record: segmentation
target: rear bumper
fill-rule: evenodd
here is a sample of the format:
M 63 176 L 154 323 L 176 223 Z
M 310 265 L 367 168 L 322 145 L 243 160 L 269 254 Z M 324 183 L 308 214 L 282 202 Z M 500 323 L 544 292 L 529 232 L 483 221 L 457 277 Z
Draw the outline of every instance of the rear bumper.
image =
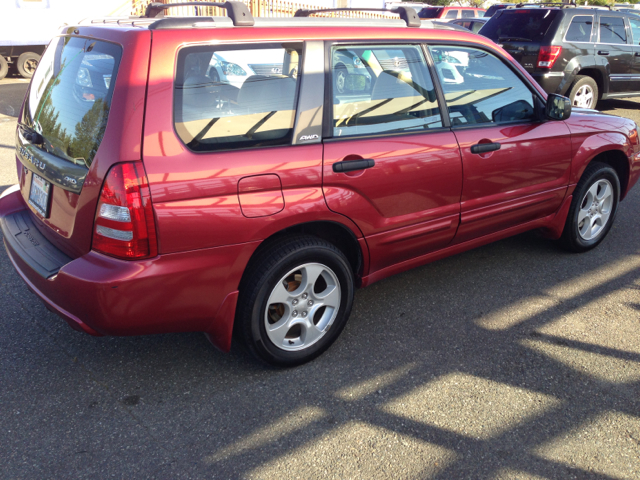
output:
M 142 261 L 126 261 L 91 252 L 60 265 L 57 272 L 47 277 L 32 260 L 38 255 L 25 255 L 11 236 L 17 234 L 9 228 L 12 220 L 24 211 L 15 208 L 22 201 L 18 191 L 0 198 L 0 223 L 5 239 L 4 244 L 13 265 L 32 291 L 53 311 L 64 319 L 75 329 L 95 335 L 135 335 L 195 331 L 206 332 L 215 345 L 225 351 L 229 349 L 238 285 L 245 266 L 258 243 L 237 245 L 164 255 Z
M 573 82 L 574 78 L 572 74 L 565 72 L 547 72 L 545 73 L 531 73 L 531 75 L 542 88 L 548 93 L 553 93 L 562 95 L 566 95 L 569 88 Z

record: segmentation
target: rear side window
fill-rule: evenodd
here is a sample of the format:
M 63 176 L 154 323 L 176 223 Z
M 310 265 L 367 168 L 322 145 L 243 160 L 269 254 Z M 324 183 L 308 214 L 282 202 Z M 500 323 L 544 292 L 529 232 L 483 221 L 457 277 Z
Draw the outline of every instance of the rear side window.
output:
M 461 15 L 462 18 L 465 18 L 474 17 L 475 12 L 472 10 L 462 10 Z
M 435 90 L 421 48 L 413 45 L 391 45 L 363 46 L 336 46 L 332 50 L 333 111 L 333 137 L 402 132 L 421 131 L 442 126 Z
M 452 126 L 462 126 L 491 123 L 504 123 L 526 121 L 534 119 L 533 94 L 521 80 L 501 60 L 486 52 L 470 47 L 429 47 L 443 88 Z
M 606 17 L 600 17 L 599 40 L 600 43 L 617 44 L 626 44 L 627 40 L 624 22 L 624 19 L 620 17 Z
M 458 10 L 448 10 L 444 18 L 450 19 L 454 19 L 457 18 L 458 14 Z
M 291 143 L 295 115 L 300 66 L 302 59 L 302 44 L 267 44 L 259 46 L 253 45 L 248 48 L 208 46 L 183 48 L 179 53 L 174 90 L 174 121 L 176 132 L 189 149 L 201 152 L 263 146 L 283 145 Z
M 573 16 L 565 37 L 565 41 L 574 42 L 590 42 L 593 23 L 593 16 Z
M 487 23 L 483 29 L 482 34 L 487 37 L 497 42 L 504 41 L 524 41 L 537 42 L 541 41 L 544 37 L 553 20 L 559 12 L 558 10 L 537 9 L 523 9 L 510 10 L 506 9 L 501 11 L 497 14 Z
M 111 43 L 76 37 L 59 37 L 52 41 L 41 60 L 32 80 L 23 115 L 23 122 L 41 134 L 44 140 L 43 147 L 49 153 L 74 163 L 90 166 L 102 140 L 107 122 L 116 75 L 122 52 L 121 47 Z

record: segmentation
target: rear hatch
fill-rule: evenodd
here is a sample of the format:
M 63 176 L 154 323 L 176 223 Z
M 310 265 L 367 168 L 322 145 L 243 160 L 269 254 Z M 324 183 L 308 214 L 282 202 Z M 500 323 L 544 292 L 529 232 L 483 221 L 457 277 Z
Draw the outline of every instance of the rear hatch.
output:
M 31 210 L 31 217 L 39 231 L 57 247 L 72 258 L 82 255 L 90 250 L 93 221 L 99 190 L 102 182 L 97 169 L 92 167 L 97 160 L 110 113 L 116 80 L 123 50 L 120 45 L 98 39 L 75 36 L 63 36 L 54 39 L 45 52 L 33 77 L 24 105 L 16 133 L 16 155 L 19 162 L 18 171 L 22 196 Z
M 506 9 L 498 11 L 485 25 L 480 34 L 489 38 L 509 52 L 517 62 L 521 64 L 530 73 L 535 71 L 541 45 L 549 45 L 547 34 L 552 38 L 550 28 L 560 11 L 556 9 L 532 8 L 520 8 L 518 9 Z

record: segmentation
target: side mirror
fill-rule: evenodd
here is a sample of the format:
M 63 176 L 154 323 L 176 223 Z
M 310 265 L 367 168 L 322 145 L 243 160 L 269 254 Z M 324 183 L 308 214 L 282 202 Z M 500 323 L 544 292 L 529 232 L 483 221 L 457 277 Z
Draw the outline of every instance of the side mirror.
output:
M 570 116 L 572 107 L 570 98 L 555 94 L 549 94 L 547 100 L 545 112 L 547 118 L 554 120 L 567 120 Z

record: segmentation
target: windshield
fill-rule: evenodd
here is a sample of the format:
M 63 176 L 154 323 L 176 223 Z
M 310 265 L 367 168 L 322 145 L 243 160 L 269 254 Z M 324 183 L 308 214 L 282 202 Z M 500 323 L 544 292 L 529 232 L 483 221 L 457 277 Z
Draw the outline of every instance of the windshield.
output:
M 496 42 L 503 41 L 523 41 L 538 42 L 542 40 L 553 20 L 558 13 L 558 10 L 542 9 L 516 9 L 512 10 L 506 9 L 498 12 L 491 19 L 482 29 L 482 35 L 487 37 Z
M 423 8 L 418 14 L 419 18 L 429 19 L 430 18 L 438 18 L 443 9 L 443 7 L 436 7 L 434 8 Z
M 78 164 L 90 165 L 101 142 L 106 126 L 116 74 L 121 54 L 121 47 L 105 42 L 75 37 L 59 37 L 51 42 L 44 55 L 32 80 L 21 123 L 43 136 L 42 148 L 49 153 Z

